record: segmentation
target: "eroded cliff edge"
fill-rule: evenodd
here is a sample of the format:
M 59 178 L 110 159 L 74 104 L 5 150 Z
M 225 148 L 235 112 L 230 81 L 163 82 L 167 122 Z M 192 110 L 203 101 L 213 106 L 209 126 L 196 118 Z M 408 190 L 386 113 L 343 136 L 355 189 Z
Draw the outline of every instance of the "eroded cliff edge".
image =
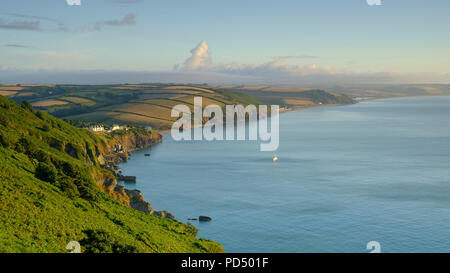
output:
M 142 129 L 138 130 L 137 129 L 124 131 L 114 132 L 110 134 L 111 142 L 101 149 L 97 149 L 96 153 L 96 157 L 100 167 L 110 172 L 104 172 L 96 173 L 94 178 L 98 185 L 102 187 L 104 191 L 120 202 L 129 207 L 157 216 L 174 219 L 173 215 L 166 211 L 157 211 L 152 208 L 149 202 L 145 200 L 142 194 L 139 190 L 129 190 L 116 182 L 121 175 L 117 170 L 116 164 L 127 161 L 131 152 L 149 147 L 162 141 L 162 136 L 156 131 L 150 131 Z

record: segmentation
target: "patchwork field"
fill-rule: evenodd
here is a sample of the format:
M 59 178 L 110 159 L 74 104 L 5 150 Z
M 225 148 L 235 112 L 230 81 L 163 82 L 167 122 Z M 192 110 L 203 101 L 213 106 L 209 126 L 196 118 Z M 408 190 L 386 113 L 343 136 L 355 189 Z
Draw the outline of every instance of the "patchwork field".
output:
M 10 91 L 0 90 L 0 95 L 5 96 L 12 96 L 16 94 L 17 93 L 19 92 L 15 91 Z
M 196 87 L 190 86 L 170 86 L 163 89 L 168 90 L 195 90 L 210 93 L 214 93 L 214 91 L 208 89 Z
M 59 105 L 63 105 L 68 104 L 68 102 L 59 100 L 55 100 L 51 99 L 49 100 L 45 100 L 39 101 L 32 103 L 33 106 L 38 107 L 49 107 Z
M 292 98 L 294 99 L 288 98 L 287 98 L 283 101 L 288 105 L 300 105 L 298 106 L 307 105 L 314 105 L 314 102 L 310 101 L 312 100 L 304 99 L 298 99 Z
M 177 118 L 171 117 L 171 111 L 174 106 L 181 104 L 188 106 L 192 113 L 194 104 L 194 97 L 202 97 L 203 108 L 209 105 L 217 105 L 222 108 L 228 105 L 235 105 L 240 104 L 244 105 L 277 104 L 285 110 L 306 108 L 321 105 L 348 104 L 354 102 L 350 97 L 317 89 L 290 87 L 252 86 L 221 86 L 216 87 L 205 85 L 167 84 L 134 84 L 112 85 L 29 85 L 0 85 L 0 95 L 7 96 L 19 103 L 26 101 L 30 102 L 36 109 L 47 112 L 56 117 L 71 120 L 77 120 L 90 123 L 117 124 L 127 124 L 143 126 L 150 126 L 155 129 L 169 129 Z M 428 87 L 425 91 L 431 93 L 438 93 L 434 87 Z
M 17 102 L 28 101 L 38 110 L 42 110 L 60 118 L 109 124 L 130 124 L 144 126 L 150 126 L 156 129 L 169 129 L 176 119 L 171 116 L 171 110 L 175 105 L 184 104 L 193 110 L 194 96 L 201 96 L 203 100 L 203 107 L 213 104 L 224 108 L 226 104 L 261 104 L 261 102 L 247 95 L 220 88 L 198 85 L 133 84 L 123 85 L 99 85 L 93 86 L 71 85 L 59 85 L 55 86 L 41 85 L 0 86 L 0 90 Z
M 93 101 L 88 99 L 77 97 L 62 97 L 59 99 L 63 100 L 76 104 L 91 106 L 97 104 Z
M 4 85 L 6 86 L 1 86 L 0 89 L 0 91 L 19 91 L 23 89 L 23 87 L 18 86 Z

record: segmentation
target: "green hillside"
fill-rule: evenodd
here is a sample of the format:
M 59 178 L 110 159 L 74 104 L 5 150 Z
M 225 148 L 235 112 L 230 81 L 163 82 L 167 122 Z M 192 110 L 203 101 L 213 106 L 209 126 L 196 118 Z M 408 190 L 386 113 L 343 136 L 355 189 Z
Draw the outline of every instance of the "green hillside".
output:
M 286 88 L 262 86 L 228 86 L 227 89 L 237 92 L 242 93 L 255 98 L 264 103 L 269 104 L 277 104 L 282 107 L 286 107 L 294 109 L 298 109 L 322 105 L 333 105 L 352 104 L 356 102 L 349 96 L 319 89 L 301 88 Z
M 110 172 L 99 167 L 98 155 L 107 149 L 116 140 L 105 135 L 97 135 L 87 130 L 76 128 L 63 121 L 42 112 L 35 112 L 29 103 L 17 104 L 0 96 L 0 181 L 0 252 L 67 252 L 66 245 L 71 241 L 79 241 L 84 252 L 223 252 L 222 246 L 215 242 L 196 238 L 197 230 L 193 226 L 184 224 L 177 221 L 148 214 L 126 206 L 106 193 L 96 181 L 96 177 L 112 177 Z

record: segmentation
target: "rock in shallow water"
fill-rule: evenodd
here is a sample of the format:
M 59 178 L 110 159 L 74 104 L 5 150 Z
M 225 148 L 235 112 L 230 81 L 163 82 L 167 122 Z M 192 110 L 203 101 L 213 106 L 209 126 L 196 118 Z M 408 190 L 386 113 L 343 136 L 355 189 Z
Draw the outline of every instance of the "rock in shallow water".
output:
M 206 216 L 199 216 L 199 221 L 211 221 L 212 219 L 210 217 Z

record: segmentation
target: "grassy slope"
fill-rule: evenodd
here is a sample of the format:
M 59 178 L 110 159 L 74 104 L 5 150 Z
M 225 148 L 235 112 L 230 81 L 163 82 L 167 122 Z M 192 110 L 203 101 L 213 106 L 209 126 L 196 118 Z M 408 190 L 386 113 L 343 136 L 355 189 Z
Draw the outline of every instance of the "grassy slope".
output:
M 176 221 L 149 215 L 139 211 L 126 207 L 101 191 L 92 178 L 93 173 L 104 172 L 97 166 L 95 157 L 88 150 L 101 149 L 111 140 L 96 136 L 86 130 L 78 129 L 49 115 L 31 112 L 29 108 L 18 105 L 0 96 L 0 176 L 0 252 L 65 252 L 68 241 L 82 241 L 88 237 L 87 230 L 94 230 L 104 235 L 82 244 L 82 250 L 89 248 L 108 252 L 112 249 L 120 251 L 153 252 L 222 252 L 222 248 L 218 243 L 196 238 L 196 229 Z M 40 163 L 45 162 L 53 166 L 69 166 L 69 170 L 80 170 L 69 173 L 65 169 L 57 168 L 56 179 L 48 182 L 38 179 L 36 170 Z M 70 142 L 76 152 L 71 156 L 64 152 L 63 146 Z M 106 236 L 108 240 L 100 242 Z

